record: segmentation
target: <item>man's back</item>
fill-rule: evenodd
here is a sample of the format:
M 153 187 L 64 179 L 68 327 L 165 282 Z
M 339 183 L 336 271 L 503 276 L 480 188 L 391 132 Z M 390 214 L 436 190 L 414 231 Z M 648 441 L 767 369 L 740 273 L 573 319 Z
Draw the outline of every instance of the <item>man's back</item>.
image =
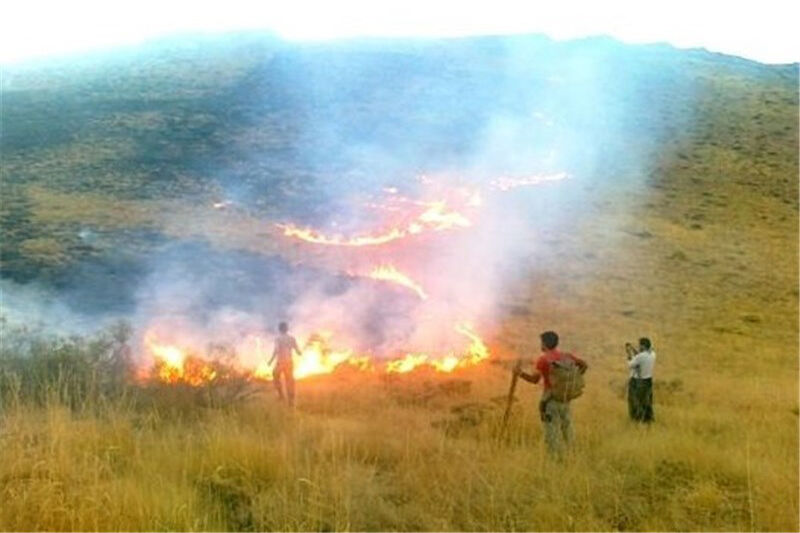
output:
M 645 379 L 652 378 L 656 355 L 654 350 L 648 349 L 636 354 L 629 362 L 629 367 L 631 370 L 631 377 L 639 379 Z
M 569 360 L 574 362 L 577 364 L 582 365 L 583 361 L 579 358 L 569 353 L 562 352 L 556 349 L 544 351 L 536 361 L 535 365 L 536 369 L 542 376 L 544 390 L 549 390 L 552 386 L 550 372 L 552 363 L 561 360 Z
M 291 361 L 292 353 L 293 350 L 300 352 L 296 339 L 287 333 L 280 333 L 275 340 L 275 347 L 274 354 L 279 362 L 286 361 Z

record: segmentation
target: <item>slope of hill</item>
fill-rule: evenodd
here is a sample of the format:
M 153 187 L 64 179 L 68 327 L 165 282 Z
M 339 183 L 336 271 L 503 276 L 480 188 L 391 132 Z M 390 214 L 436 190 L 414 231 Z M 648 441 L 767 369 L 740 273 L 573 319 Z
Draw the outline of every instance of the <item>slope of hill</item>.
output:
M 536 36 L 423 41 L 377 40 L 295 45 L 255 34 L 161 42 L 108 53 L 17 67 L 3 71 L 0 270 L 5 312 L 23 311 L 22 321 L 83 316 L 95 325 L 109 316 L 141 316 L 163 279 L 208 292 L 189 303 L 204 309 L 258 309 L 258 300 L 280 305 L 295 295 L 281 280 L 300 270 L 310 278 L 343 268 L 341 259 L 286 242 L 274 223 L 288 221 L 332 229 L 361 221 L 348 199 L 398 185 L 410 188 L 417 174 L 455 175 L 465 183 L 484 184 L 495 177 L 566 171 L 571 178 L 558 185 L 510 195 L 497 220 L 496 240 L 509 239 L 503 216 L 523 230 L 513 236 L 530 244 L 501 259 L 487 252 L 485 260 L 500 272 L 496 328 L 489 339 L 497 361 L 465 376 L 475 384 L 469 396 L 418 401 L 428 383 L 301 386 L 296 423 L 272 405 L 252 404 L 232 416 L 212 410 L 193 423 L 123 412 L 110 434 L 93 419 L 16 413 L 8 424 L 41 446 L 32 451 L 13 439 L 15 458 L 0 475 L 3 494 L 18 494 L 0 517 L 7 529 L 181 529 L 287 529 L 798 530 L 798 65 L 770 66 L 698 50 L 680 51 L 667 46 L 628 46 L 603 38 L 560 43 Z M 587 392 L 574 406 L 579 445 L 574 463 L 555 481 L 544 458 L 530 451 L 542 437 L 530 401 L 519 407 L 509 442 L 489 435 L 500 417 L 495 399 L 508 385 L 502 358 L 536 354 L 538 331 L 553 328 L 591 363 Z M 623 341 L 650 335 L 659 354 L 656 395 L 657 425 L 648 432 L 625 426 Z M 99 481 L 51 456 L 54 483 L 40 493 L 58 502 L 42 521 L 29 513 L 37 494 L 27 480 L 52 441 L 65 457 L 99 464 L 120 475 Z M 79 499 L 86 491 L 102 500 L 110 485 L 117 495 L 101 507 Z M 206 444 L 175 460 L 175 450 L 196 438 Z M 137 488 L 143 479 L 164 490 L 159 498 Z M 80 447 L 87 427 L 98 450 Z M 64 308 L 24 304 L 56 298 Z M 132 496 L 136 514 L 117 504 Z
M 680 52 L 665 46 L 629 47 L 603 39 L 559 43 L 536 37 L 492 38 L 445 41 L 373 41 L 323 45 L 291 45 L 253 35 L 214 40 L 168 41 L 71 62 L 59 61 L 4 71 L 3 84 L 2 277 L 20 281 L 40 279 L 68 286 L 75 263 L 112 261 L 130 243 L 149 248 L 166 229 L 159 203 L 176 200 L 185 206 L 204 205 L 212 198 L 234 198 L 258 216 L 305 215 L 310 222 L 323 220 L 338 196 L 356 187 L 375 187 L 388 180 L 441 169 L 469 170 L 482 165 L 499 174 L 541 169 L 548 153 L 557 152 L 546 164 L 610 183 L 623 174 L 645 175 L 653 183 L 673 183 L 676 174 L 718 186 L 739 184 L 743 193 L 767 195 L 796 208 L 797 66 L 773 67 L 698 51 Z M 85 242 L 85 229 L 98 236 L 90 245 Z

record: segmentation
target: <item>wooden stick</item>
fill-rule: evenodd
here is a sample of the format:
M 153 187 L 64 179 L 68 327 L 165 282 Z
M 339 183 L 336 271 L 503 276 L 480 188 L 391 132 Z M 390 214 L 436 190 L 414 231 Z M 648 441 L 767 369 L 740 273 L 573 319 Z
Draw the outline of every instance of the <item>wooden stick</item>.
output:
M 512 377 L 509 390 L 506 409 L 502 421 L 501 431 L 505 431 L 510 414 L 513 402 L 516 387 L 519 377 L 518 371 L 521 367 L 522 361 L 518 359 L 512 372 Z

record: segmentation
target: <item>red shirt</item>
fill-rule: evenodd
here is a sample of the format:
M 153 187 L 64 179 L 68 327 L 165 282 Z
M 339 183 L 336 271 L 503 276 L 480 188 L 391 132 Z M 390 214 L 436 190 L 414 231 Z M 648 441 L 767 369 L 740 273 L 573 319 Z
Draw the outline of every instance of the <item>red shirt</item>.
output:
M 570 359 L 579 365 L 583 366 L 586 363 L 581 359 L 569 353 L 563 353 L 555 349 L 543 352 L 535 362 L 535 369 L 543 376 L 543 384 L 544 390 L 548 390 L 551 386 L 550 378 L 549 374 L 550 370 L 550 363 L 556 361 Z

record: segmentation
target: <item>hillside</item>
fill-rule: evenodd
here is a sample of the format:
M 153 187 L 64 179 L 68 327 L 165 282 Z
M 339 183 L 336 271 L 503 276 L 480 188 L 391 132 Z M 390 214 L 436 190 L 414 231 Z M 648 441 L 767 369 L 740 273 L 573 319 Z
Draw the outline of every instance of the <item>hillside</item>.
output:
M 6 69 L 3 77 L 2 136 L 2 277 L 20 282 L 39 280 L 60 288 L 90 282 L 98 292 L 113 269 L 126 284 L 144 269 L 139 260 L 166 239 L 210 236 L 201 229 L 198 236 L 165 220 L 164 209 L 194 209 L 225 197 L 238 201 L 257 220 L 302 216 L 307 221 L 324 221 L 333 202 L 357 186 L 368 188 L 423 172 L 472 168 L 493 129 L 511 123 L 489 166 L 494 173 L 540 170 L 543 154 L 555 147 L 559 153 L 550 166 L 579 173 L 587 180 L 614 187 L 625 174 L 628 180 L 670 189 L 685 185 L 690 201 L 675 197 L 664 216 L 676 221 L 693 215 L 702 200 L 712 209 L 723 207 L 721 198 L 699 197 L 710 188 L 731 188 L 735 198 L 757 197 L 783 204 L 764 213 L 766 227 L 788 216 L 790 229 L 797 205 L 796 66 L 772 67 L 699 51 L 678 51 L 665 46 L 628 47 L 606 39 L 559 43 L 536 37 L 492 38 L 423 42 L 375 41 L 312 45 L 287 44 L 254 35 L 211 40 L 169 41 L 79 59 Z M 93 280 L 81 280 L 80 265 L 91 265 Z M 553 122 L 546 129 L 537 123 L 537 116 Z
M 258 33 L 154 42 L 121 50 L 10 67 L 2 71 L 0 201 L 2 312 L 23 325 L 39 321 L 88 334 L 111 318 L 124 317 L 142 329 L 154 315 L 187 315 L 199 327 L 215 332 L 223 317 L 270 326 L 307 299 L 311 285 L 332 302 L 358 283 L 343 274 L 354 267 L 352 254 L 289 240 L 275 224 L 287 222 L 355 235 L 375 220 L 361 208 L 390 187 L 413 199 L 424 191 L 418 176 L 446 177 L 448 185 L 488 189 L 495 178 L 565 173 L 563 182 L 486 195 L 485 214 L 472 233 L 437 234 L 399 251 L 400 258 L 434 258 L 417 269 L 423 280 L 444 278 L 448 305 L 479 307 L 492 362 L 464 373 L 467 392 L 452 394 L 434 378 L 393 385 L 377 380 L 300 385 L 296 418 L 290 419 L 263 395 L 233 415 L 212 409 L 185 419 L 126 413 L 110 435 L 92 417 L 14 413 L 7 425 L 35 442 L 35 454 L 8 435 L 21 459 L 0 473 L 2 493 L 19 495 L 0 520 L 5 529 L 544 530 L 798 530 L 798 65 L 770 66 L 700 50 L 680 50 L 664 45 L 631 46 L 603 38 L 561 42 L 533 36 L 432 40 L 363 40 L 310 44 L 287 43 Z M 541 438 L 529 386 L 521 390 L 510 441 L 494 439 L 511 359 L 536 355 L 539 331 L 552 328 L 590 363 L 586 395 L 575 404 L 578 457 L 563 478 L 552 481 L 538 448 Z M 110 445 L 136 456 L 113 481 L 89 479 L 52 457 L 54 508 L 90 510 L 38 518 L 24 512 L 37 497 L 26 477 L 51 442 L 115 471 Z M 658 352 L 655 428 L 648 433 L 625 425 L 623 342 L 650 335 Z M 328 311 L 362 328 L 366 344 L 384 342 L 418 302 L 380 293 L 367 305 L 356 299 L 304 309 L 307 320 Z M 110 482 L 116 499 L 102 507 L 69 498 L 88 487 L 104 495 Z M 137 489 L 138 475 L 171 492 L 159 502 Z M 203 444 L 173 464 L 173 450 L 188 445 L 195 430 Z M 84 456 L 80 438 L 87 427 L 99 448 Z M 135 492 L 136 517 L 115 504 Z M 203 487 L 217 483 L 219 492 L 209 505 Z M 238 498 L 246 502 L 247 523 L 239 521 Z M 552 493 L 566 513 L 547 507 Z M 264 443 L 279 451 L 262 456 Z

